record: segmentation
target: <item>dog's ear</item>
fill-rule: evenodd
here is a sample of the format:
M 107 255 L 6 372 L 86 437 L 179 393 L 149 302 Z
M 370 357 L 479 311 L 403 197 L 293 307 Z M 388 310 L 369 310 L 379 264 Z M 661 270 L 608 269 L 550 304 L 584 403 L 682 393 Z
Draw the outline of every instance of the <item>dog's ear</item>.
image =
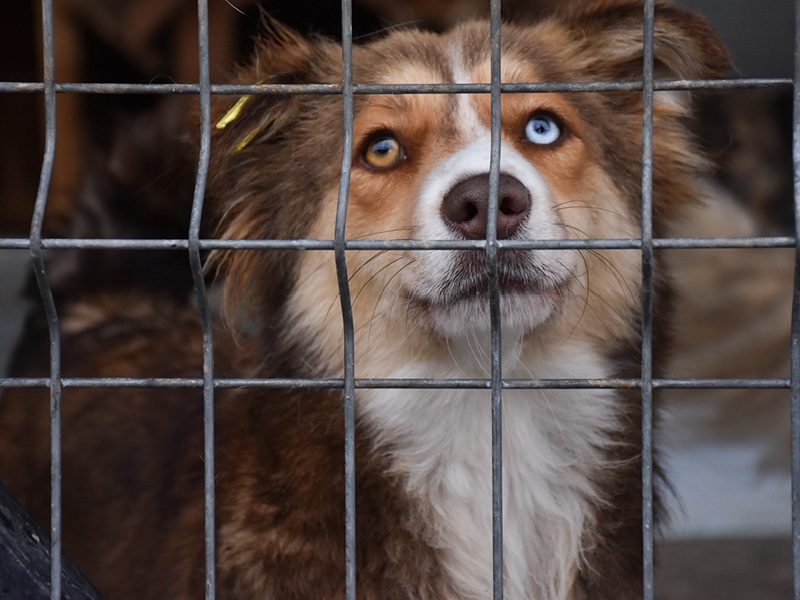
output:
M 642 78 L 643 52 L 643 6 L 640 0 L 596 0 L 589 3 L 572 3 L 562 14 L 578 36 L 586 69 L 597 80 L 634 80 Z M 728 55 L 721 41 L 701 17 L 693 13 L 670 5 L 665 2 L 657 2 L 655 7 L 654 30 L 654 65 L 656 78 L 691 79 L 720 77 L 730 66 Z
M 572 76 L 589 81 L 636 81 L 642 79 L 643 71 L 644 10 L 641 0 L 597 0 L 587 3 L 575 2 L 559 16 L 570 29 L 572 44 L 571 63 L 578 68 Z M 694 142 L 686 117 L 690 116 L 690 91 L 659 91 L 654 95 L 653 118 L 654 134 L 652 151 L 653 161 L 654 227 L 660 236 L 681 207 L 699 195 L 698 183 L 710 166 Z M 718 38 L 700 16 L 657 0 L 654 17 L 654 73 L 656 78 L 675 79 L 696 79 L 717 78 L 730 68 L 727 52 Z M 597 95 L 613 112 L 613 120 L 619 146 L 608 153 L 620 156 L 617 168 L 626 174 L 632 184 L 630 189 L 636 189 L 641 179 L 640 165 L 642 137 L 642 92 L 612 93 Z
M 240 96 L 212 95 L 211 150 L 206 191 L 212 220 L 216 222 L 216 234 L 226 239 L 249 239 L 303 236 L 300 228 L 304 222 L 295 212 L 280 209 L 288 198 L 299 198 L 298 202 L 304 202 L 310 185 L 301 186 L 306 173 L 296 159 L 297 145 L 308 145 L 306 134 L 296 132 L 322 111 L 331 109 L 334 115 L 341 114 L 337 97 L 302 94 L 245 94 Z M 306 38 L 267 18 L 250 62 L 239 69 L 232 83 L 249 84 L 341 84 L 341 46 L 332 41 L 317 37 Z M 226 275 L 226 313 L 230 323 L 249 313 L 255 305 L 268 304 L 286 291 L 274 284 L 277 275 L 268 272 L 277 262 L 264 260 L 264 255 L 256 252 L 214 251 L 208 257 L 207 268 Z M 338 134 L 341 129 L 331 127 Z M 284 202 L 270 201 L 278 198 Z
M 329 83 L 341 80 L 341 50 L 337 44 L 322 38 L 307 39 L 285 26 L 265 16 L 259 39 L 251 62 L 239 70 L 232 83 L 249 84 L 290 84 Z M 212 100 L 211 120 L 212 124 L 212 145 L 216 154 L 233 155 L 243 152 L 278 135 L 288 126 L 297 121 L 302 111 L 303 99 L 296 95 L 266 94 L 246 94 L 241 96 L 213 95 Z

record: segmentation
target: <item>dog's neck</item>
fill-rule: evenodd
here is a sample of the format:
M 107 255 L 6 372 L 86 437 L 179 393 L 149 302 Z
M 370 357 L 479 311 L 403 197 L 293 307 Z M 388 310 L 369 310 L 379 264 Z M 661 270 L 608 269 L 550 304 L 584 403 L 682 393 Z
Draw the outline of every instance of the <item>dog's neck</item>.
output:
M 503 395 L 503 492 L 505 597 L 511 600 L 535 599 L 568 600 L 578 568 L 592 568 L 582 564 L 582 533 L 593 519 L 595 502 L 601 501 L 595 484 L 619 418 L 613 392 L 601 390 L 506 390 Z M 395 471 L 406 481 L 406 490 L 430 516 L 432 543 L 443 551 L 443 561 L 458 598 L 485 598 L 491 595 L 492 578 L 491 423 L 490 394 L 488 390 L 389 390 L 363 390 L 358 397 L 358 416 L 374 437 L 378 449 L 389 454 Z M 503 372 L 506 378 L 609 377 L 611 368 L 598 352 L 566 343 L 543 356 L 520 345 L 512 349 Z M 403 378 L 444 378 L 487 377 L 488 357 L 475 339 L 470 347 L 451 342 L 449 352 L 436 360 L 407 357 L 394 361 L 392 371 L 383 376 Z M 368 373 L 372 360 L 366 355 L 364 369 Z

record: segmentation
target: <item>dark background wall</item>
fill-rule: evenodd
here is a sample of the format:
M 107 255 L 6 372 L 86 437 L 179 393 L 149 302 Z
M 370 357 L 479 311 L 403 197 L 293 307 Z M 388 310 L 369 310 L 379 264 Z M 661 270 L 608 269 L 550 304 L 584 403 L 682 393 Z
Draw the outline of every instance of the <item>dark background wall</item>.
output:
M 730 50 L 735 65 L 744 77 L 791 77 L 793 70 L 794 20 L 794 2 L 790 0 L 677 0 L 676 3 L 705 15 L 709 22 L 719 33 Z

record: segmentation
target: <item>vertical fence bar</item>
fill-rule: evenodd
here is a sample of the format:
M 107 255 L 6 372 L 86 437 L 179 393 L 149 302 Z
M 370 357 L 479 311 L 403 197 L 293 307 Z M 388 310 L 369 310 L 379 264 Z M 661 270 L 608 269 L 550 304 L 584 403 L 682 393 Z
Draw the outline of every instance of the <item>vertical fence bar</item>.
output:
M 501 43 L 500 0 L 491 0 L 490 42 L 491 46 L 491 138 L 489 184 L 489 195 L 486 236 L 486 247 L 491 326 L 491 376 L 492 484 L 493 566 L 493 600 L 503 600 L 503 497 L 502 474 L 502 399 L 501 318 L 498 264 L 497 225 L 498 218 L 501 128 Z
M 654 90 L 653 83 L 654 41 L 654 0 L 645 0 L 643 19 L 643 119 L 642 146 L 642 348 L 642 490 L 643 556 L 643 584 L 644 600 L 652 600 L 654 593 L 654 568 L 653 553 L 654 539 L 653 516 L 653 386 L 652 363 L 653 295 L 652 183 L 653 179 L 653 104 Z
M 204 278 L 199 239 L 210 152 L 210 82 L 209 67 L 208 0 L 197 0 L 198 26 L 198 48 L 201 121 L 201 139 L 188 239 L 189 259 L 201 321 L 203 345 L 204 464 L 205 589 L 205 599 L 211 600 L 215 599 L 215 493 L 214 416 L 213 347 L 212 317 Z
M 793 107 L 793 158 L 795 234 L 796 238 L 796 249 L 790 348 L 791 356 L 791 412 L 792 526 L 793 596 L 794 600 L 800 600 L 800 0 L 795 2 L 795 43 L 794 66 Z
M 353 105 L 352 37 L 352 0 L 342 0 L 342 93 L 343 129 L 342 160 L 335 229 L 334 248 L 344 331 L 344 382 L 345 468 L 345 508 L 346 600 L 356 600 L 356 581 L 355 548 L 356 543 L 355 514 L 355 411 L 354 324 L 346 261 L 345 242 L 347 210 L 352 163 L 354 110 Z
M 62 392 L 60 335 L 58 317 L 52 293 L 45 270 L 42 248 L 42 230 L 55 157 L 56 126 L 55 61 L 52 0 L 42 0 L 43 73 L 45 118 L 45 149 L 30 231 L 30 251 L 35 278 L 42 301 L 48 327 L 50 346 L 50 434 L 51 456 L 51 570 L 50 595 L 53 600 L 60 600 L 62 584 L 61 577 L 61 537 L 62 525 L 61 502 L 61 406 Z

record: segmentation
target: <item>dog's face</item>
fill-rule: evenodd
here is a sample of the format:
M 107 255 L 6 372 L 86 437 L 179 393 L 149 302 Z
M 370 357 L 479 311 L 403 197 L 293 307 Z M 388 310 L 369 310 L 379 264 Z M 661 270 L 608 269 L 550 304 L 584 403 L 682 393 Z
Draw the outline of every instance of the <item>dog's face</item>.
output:
M 506 93 L 502 95 L 498 239 L 545 240 L 636 237 L 640 236 L 641 94 Z M 481 240 L 486 238 L 490 156 L 490 96 L 486 94 L 356 95 L 347 239 Z M 223 197 L 226 237 L 333 238 L 341 154 L 341 99 L 334 96 L 279 98 L 260 97 L 250 102 L 245 115 L 218 136 L 212 167 L 212 194 Z M 542 344 L 554 337 L 616 341 L 631 337 L 639 300 L 640 254 L 636 250 L 500 250 L 499 275 L 503 327 L 518 339 L 534 332 Z M 348 264 L 357 338 L 385 337 L 450 340 L 489 328 L 486 258 L 483 250 L 348 251 Z M 601 3 L 593 9 L 529 26 L 503 26 L 502 82 L 636 80 L 641 70 L 641 7 L 635 3 Z M 442 35 L 403 31 L 354 51 L 355 83 L 486 83 L 490 82 L 489 24 L 473 21 Z M 331 252 L 222 255 L 235 289 L 249 288 L 258 301 L 269 296 L 284 308 L 291 322 L 326 347 L 339 348 L 338 286 Z M 680 203 L 690 199 L 701 159 L 695 154 L 681 121 L 688 109 L 684 98 L 672 93 L 656 97 L 655 196 L 657 222 L 668 220 Z M 658 12 L 657 68 L 675 77 L 714 76 L 727 65 L 722 47 L 697 41 L 714 37 L 697 17 L 667 7 Z M 278 61 L 276 81 L 339 82 L 341 50 L 329 43 L 311 44 L 282 31 L 276 42 L 261 49 L 261 64 Z M 259 134 L 241 152 L 230 151 L 254 130 Z M 244 284 L 260 274 L 266 279 L 254 286 Z M 217 110 L 220 117 L 233 102 L 227 99 Z
M 352 239 L 380 237 L 443 240 L 478 240 L 486 238 L 490 158 L 490 99 L 488 95 L 436 95 L 375 96 L 365 99 L 354 124 L 355 148 L 350 192 L 349 235 Z M 498 239 L 553 240 L 581 237 L 636 237 L 636 216 L 609 179 L 591 148 L 591 135 L 570 98 L 556 94 L 505 94 L 502 99 L 502 132 L 497 235 Z M 485 251 L 442 251 L 393 252 L 365 268 L 373 274 L 382 268 L 394 278 L 387 291 L 401 299 L 404 310 L 411 310 L 441 336 L 457 337 L 467 323 L 488 329 L 488 299 Z M 503 325 L 516 331 L 529 332 L 586 296 L 586 269 L 591 267 L 577 251 L 507 250 L 498 254 Z M 380 83 L 489 82 L 490 74 L 486 23 L 477 23 L 459 28 L 446 36 L 405 36 L 388 41 L 385 53 L 392 56 L 404 46 L 415 49 L 377 78 Z M 505 31 L 508 49 L 502 63 L 503 81 L 513 83 L 543 80 L 535 61 L 516 49 L 529 31 L 509 28 Z M 624 279 L 636 280 L 636 264 L 624 266 Z M 432 49 L 437 55 L 437 61 L 428 60 Z M 628 301 L 615 299 L 616 306 Z

